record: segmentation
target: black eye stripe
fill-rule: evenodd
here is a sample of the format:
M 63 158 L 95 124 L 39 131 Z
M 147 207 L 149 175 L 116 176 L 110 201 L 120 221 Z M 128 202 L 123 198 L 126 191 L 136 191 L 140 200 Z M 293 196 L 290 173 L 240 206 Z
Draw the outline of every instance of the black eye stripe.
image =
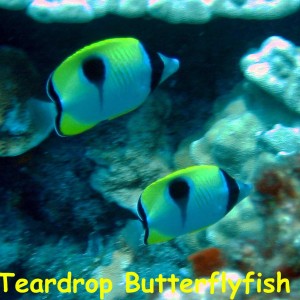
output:
M 168 188 L 169 194 L 172 199 L 176 205 L 177 205 L 180 210 L 181 214 L 182 226 L 184 226 L 186 221 L 187 215 L 187 208 L 189 200 L 190 192 L 190 188 L 188 182 L 183 178 L 176 178 L 169 183 Z
M 186 180 L 182 178 L 177 178 L 170 182 L 168 187 L 169 193 L 172 199 L 176 202 L 189 197 L 190 189 L 190 188 Z
M 90 57 L 85 60 L 82 64 L 82 69 L 85 76 L 89 81 L 95 84 L 97 83 L 98 84 L 104 81 L 105 77 L 105 65 L 102 59 L 98 57 Z

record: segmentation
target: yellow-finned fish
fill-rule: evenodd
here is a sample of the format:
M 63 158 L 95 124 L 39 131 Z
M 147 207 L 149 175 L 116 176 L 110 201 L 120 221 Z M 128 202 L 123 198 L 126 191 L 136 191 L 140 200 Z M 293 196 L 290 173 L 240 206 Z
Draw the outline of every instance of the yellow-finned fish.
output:
M 195 166 L 180 170 L 156 181 L 148 186 L 141 194 L 137 207 L 138 215 L 143 224 L 145 232 L 144 239 L 144 244 L 151 244 L 167 241 L 181 235 L 203 229 L 217 222 L 221 219 L 240 201 L 249 195 L 252 188 L 251 184 L 245 184 L 234 179 L 223 170 L 214 165 L 204 165 L 200 166 Z
M 57 133 L 62 136 L 72 136 L 83 132 L 93 127 L 101 121 L 112 119 L 129 112 L 141 105 L 154 88 L 179 69 L 179 61 L 174 58 L 169 58 L 159 53 L 148 51 L 139 40 L 132 38 L 113 38 L 94 43 L 76 52 L 60 64 L 49 77 L 47 85 L 47 94 L 56 104 L 57 109 L 56 126 Z

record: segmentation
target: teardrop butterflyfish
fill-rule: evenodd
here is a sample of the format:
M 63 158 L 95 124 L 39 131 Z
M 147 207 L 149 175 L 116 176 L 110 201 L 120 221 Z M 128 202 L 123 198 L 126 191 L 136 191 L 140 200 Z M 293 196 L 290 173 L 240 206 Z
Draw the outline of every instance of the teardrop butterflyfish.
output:
M 62 62 L 50 75 L 47 84 L 47 94 L 56 104 L 57 112 L 55 127 L 58 134 L 62 136 L 70 136 L 79 134 L 93 127 L 101 121 L 113 119 L 129 112 L 140 106 L 154 89 L 167 78 L 179 69 L 179 61 L 174 58 L 170 58 L 160 53 L 150 51 L 138 40 L 134 38 L 113 38 L 94 43 L 81 49 Z
M 176 171 L 150 184 L 142 193 L 139 199 L 137 207 L 138 216 L 144 227 L 144 244 L 151 244 L 164 242 L 185 234 L 204 229 L 220 220 L 240 201 L 249 195 L 252 189 L 252 185 L 240 182 L 234 179 L 223 170 L 216 166 L 212 165 L 203 165 L 199 166 L 194 166 Z

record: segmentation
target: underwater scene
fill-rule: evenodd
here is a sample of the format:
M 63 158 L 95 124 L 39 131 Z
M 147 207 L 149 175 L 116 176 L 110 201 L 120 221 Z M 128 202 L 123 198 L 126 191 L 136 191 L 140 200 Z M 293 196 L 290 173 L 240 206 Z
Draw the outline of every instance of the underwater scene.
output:
M 0 0 L 0 285 L 0 300 L 62 299 L 71 300 L 168 300 L 272 300 L 300 300 L 300 0 Z

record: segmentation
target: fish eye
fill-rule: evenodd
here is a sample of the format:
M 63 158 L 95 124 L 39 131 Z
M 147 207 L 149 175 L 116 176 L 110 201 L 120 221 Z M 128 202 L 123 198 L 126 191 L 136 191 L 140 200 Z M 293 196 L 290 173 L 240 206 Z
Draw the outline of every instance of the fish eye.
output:
M 94 83 L 98 83 L 104 80 L 105 74 L 105 65 L 102 59 L 98 57 L 90 57 L 83 61 L 82 65 L 82 69 L 85 76 L 90 82 Z
M 169 194 L 173 200 L 177 201 L 180 200 L 188 198 L 190 190 L 190 188 L 186 180 L 182 178 L 177 178 L 172 181 L 169 184 L 168 188 Z

